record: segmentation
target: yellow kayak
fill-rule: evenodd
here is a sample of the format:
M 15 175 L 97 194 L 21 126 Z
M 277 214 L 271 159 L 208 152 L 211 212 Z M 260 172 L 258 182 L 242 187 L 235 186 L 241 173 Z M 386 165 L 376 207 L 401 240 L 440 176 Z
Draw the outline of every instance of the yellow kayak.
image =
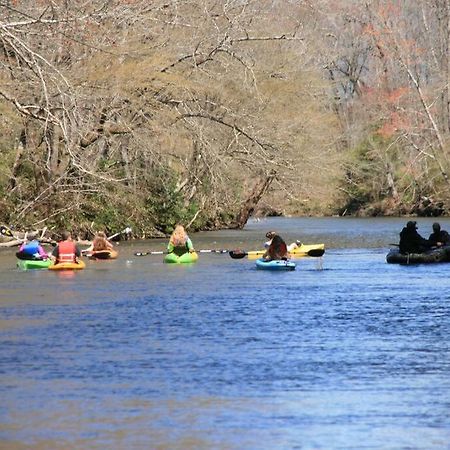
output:
M 325 251 L 325 244 L 302 244 L 289 252 L 290 258 L 298 258 L 307 256 L 311 256 L 318 257 L 323 255 Z M 260 258 L 265 252 L 265 250 L 258 251 L 248 251 L 248 259 L 256 259 Z
M 77 270 L 84 269 L 85 267 L 85 263 L 81 260 L 80 259 L 78 263 L 72 262 L 66 262 L 55 264 L 50 265 L 48 268 L 50 270 Z

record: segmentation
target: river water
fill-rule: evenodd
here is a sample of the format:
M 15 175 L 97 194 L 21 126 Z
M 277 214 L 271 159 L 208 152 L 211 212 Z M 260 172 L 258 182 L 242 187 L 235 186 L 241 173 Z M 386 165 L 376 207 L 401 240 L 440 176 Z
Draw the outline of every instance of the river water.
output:
M 336 449 L 450 449 L 450 264 L 407 266 L 390 265 L 384 261 L 390 243 L 396 243 L 405 219 L 276 218 L 250 222 L 244 230 L 197 233 L 191 236 L 197 249 L 241 248 L 251 251 L 261 247 L 266 231 L 275 229 L 288 241 L 299 239 L 306 243 L 326 243 L 325 257 L 299 259 L 296 271 L 280 273 L 255 270 L 254 260 L 233 260 L 226 254 L 202 254 L 195 265 L 175 266 L 162 264 L 162 256 L 134 256 L 135 251 L 163 250 L 164 240 L 122 243 L 117 261 L 87 262 L 86 270 L 70 274 L 42 270 L 22 272 L 15 268 L 14 249 L 0 251 L 0 448 L 5 449 Z M 418 219 L 419 232 L 428 237 L 433 219 Z M 450 229 L 450 219 L 441 219 L 442 228 Z

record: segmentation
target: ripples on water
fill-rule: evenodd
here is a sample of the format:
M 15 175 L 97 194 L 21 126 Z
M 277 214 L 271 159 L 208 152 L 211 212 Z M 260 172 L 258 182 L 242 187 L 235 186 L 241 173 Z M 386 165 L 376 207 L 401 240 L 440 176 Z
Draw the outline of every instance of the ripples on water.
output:
M 358 231 L 342 233 L 344 242 L 355 242 L 354 248 L 339 247 L 332 236 L 320 271 L 317 258 L 299 260 L 295 272 L 271 273 L 256 270 L 252 261 L 230 259 L 228 255 L 204 254 L 196 265 L 182 267 L 162 265 L 160 256 L 135 257 L 132 252 L 145 249 L 142 242 L 123 247 L 118 261 L 88 262 L 87 270 L 69 275 L 47 271 L 19 272 L 14 267 L 13 252 L 0 254 L 1 306 L 0 327 L 0 448 L 143 449 L 449 449 L 450 435 L 450 289 L 449 265 L 406 267 L 385 264 L 386 247 L 375 246 L 379 240 L 391 242 L 397 234 L 399 224 L 387 221 L 373 226 L 379 230 L 367 244 L 356 237 L 370 223 L 354 221 Z M 201 247 L 241 246 L 258 241 L 267 229 L 280 229 L 288 236 L 295 237 L 296 220 L 281 220 L 252 224 L 243 232 L 202 233 L 193 237 Z M 302 220 L 299 224 L 308 242 L 319 242 L 308 237 L 344 229 L 340 221 Z

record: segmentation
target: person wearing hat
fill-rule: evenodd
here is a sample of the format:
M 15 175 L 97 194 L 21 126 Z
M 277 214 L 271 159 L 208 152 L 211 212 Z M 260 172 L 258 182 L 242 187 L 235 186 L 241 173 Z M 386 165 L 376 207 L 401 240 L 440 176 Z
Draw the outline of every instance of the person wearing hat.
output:
M 428 250 L 432 247 L 430 241 L 422 237 L 417 231 L 417 225 L 416 221 L 408 221 L 406 225 L 400 233 L 400 238 L 399 247 L 400 253 L 406 254 L 411 253 L 422 253 Z
M 441 230 L 441 227 L 439 223 L 435 222 L 432 226 L 434 232 L 430 234 L 429 239 L 430 242 L 432 246 L 439 247 L 443 246 L 450 245 L 450 236 L 448 232 L 444 230 Z
M 276 234 L 276 232 L 274 231 L 270 231 L 266 233 L 265 237 L 269 240 L 264 243 L 264 246 L 266 249 L 269 248 L 270 244 L 271 244 L 272 240 Z

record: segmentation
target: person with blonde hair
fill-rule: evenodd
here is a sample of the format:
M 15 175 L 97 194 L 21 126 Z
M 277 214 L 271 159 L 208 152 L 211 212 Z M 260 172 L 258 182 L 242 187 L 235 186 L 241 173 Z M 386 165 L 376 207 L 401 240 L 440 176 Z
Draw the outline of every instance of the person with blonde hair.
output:
M 195 251 L 191 240 L 187 234 L 183 226 L 178 223 L 175 228 L 170 237 L 167 249 L 169 253 L 173 253 L 180 256 L 186 253 L 192 253 Z

